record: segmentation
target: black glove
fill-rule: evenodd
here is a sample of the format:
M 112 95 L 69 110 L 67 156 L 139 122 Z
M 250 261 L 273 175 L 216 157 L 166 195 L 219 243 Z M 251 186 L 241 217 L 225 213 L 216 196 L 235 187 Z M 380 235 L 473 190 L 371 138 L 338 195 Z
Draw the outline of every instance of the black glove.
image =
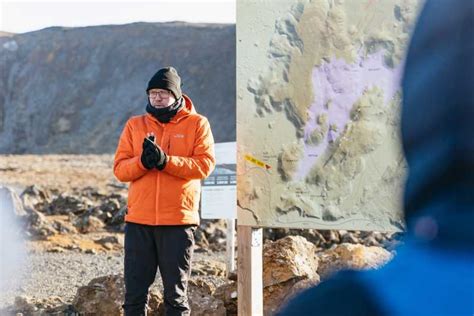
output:
M 157 156 L 156 151 L 153 144 L 154 140 L 154 136 L 150 136 L 149 139 L 145 138 L 142 146 L 143 150 L 141 156 L 141 161 L 144 167 L 149 170 L 155 167 L 159 157 Z
M 142 164 L 148 169 L 155 167 L 159 170 L 165 169 L 166 161 L 166 155 L 162 149 L 158 145 L 154 143 L 154 136 L 150 136 L 147 140 L 147 138 L 144 139 L 142 156 L 141 157 Z
M 162 170 L 164 169 L 166 165 L 167 157 L 165 153 L 161 148 L 161 147 L 155 144 L 155 149 L 157 152 L 158 156 L 158 160 L 155 165 L 155 166 L 158 170 Z

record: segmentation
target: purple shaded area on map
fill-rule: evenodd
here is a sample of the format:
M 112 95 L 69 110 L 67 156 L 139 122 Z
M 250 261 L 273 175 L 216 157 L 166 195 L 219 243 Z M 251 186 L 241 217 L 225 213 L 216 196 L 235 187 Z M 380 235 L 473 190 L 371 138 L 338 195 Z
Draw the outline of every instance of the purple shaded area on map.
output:
M 337 125 L 337 131 L 329 131 L 324 139 L 317 146 L 305 144 L 304 155 L 295 176 L 295 180 L 302 180 L 307 174 L 320 156 L 325 150 L 329 143 L 337 139 L 350 119 L 350 112 L 355 102 L 362 96 L 365 91 L 374 87 L 380 88 L 384 94 L 384 105 L 388 104 L 400 87 L 400 77 L 403 63 L 399 63 L 396 68 L 389 68 L 384 61 L 384 50 L 364 57 L 359 57 L 353 64 L 348 64 L 342 59 L 335 58 L 314 69 L 312 74 L 313 88 L 315 98 L 308 111 L 309 119 L 304 129 L 304 137 L 306 141 L 318 126 L 316 122 L 318 115 L 327 114 L 328 126 Z M 328 109 L 325 105 L 330 103 Z

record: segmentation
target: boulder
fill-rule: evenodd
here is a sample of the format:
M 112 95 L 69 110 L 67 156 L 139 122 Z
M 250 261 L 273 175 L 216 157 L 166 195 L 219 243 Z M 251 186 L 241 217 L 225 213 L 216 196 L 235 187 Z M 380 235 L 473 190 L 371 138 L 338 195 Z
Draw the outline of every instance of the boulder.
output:
M 26 296 L 17 296 L 14 301 L 14 304 L 6 309 L 5 312 L 10 315 L 27 315 L 32 316 L 55 315 L 65 315 L 74 314 L 75 311 L 72 306 L 66 304 L 60 297 L 54 296 L 48 298 L 42 299 L 38 299 Z
M 224 220 L 202 220 L 200 228 L 202 230 L 207 240 L 209 245 L 209 249 L 213 251 L 224 251 L 226 248 L 226 224 Z
M 121 203 L 120 203 L 119 199 L 115 198 L 109 198 L 102 202 L 101 206 L 100 204 L 100 209 L 104 212 L 116 213 L 121 207 Z
M 52 196 L 49 191 L 39 186 L 35 185 L 32 185 L 25 188 L 25 190 L 21 193 L 20 197 L 23 203 L 26 208 L 34 209 L 41 212 L 46 211 L 46 208 L 52 200 Z
M 113 214 L 112 218 L 108 220 L 107 224 L 110 225 L 114 226 L 115 225 L 120 225 L 124 223 L 124 219 L 127 212 L 127 206 L 125 205 L 122 207 Z
M 120 246 L 124 246 L 124 236 L 116 236 L 113 235 L 109 236 L 103 237 L 94 241 L 97 243 L 103 245 L 108 243 L 122 245 Z
M 327 246 L 329 243 L 330 245 L 341 242 L 340 241 L 340 235 L 338 231 L 336 230 L 319 230 L 318 232 L 321 234 L 324 239 L 325 243 L 326 244 L 321 246 Z
M 237 297 L 238 295 L 237 282 L 233 282 L 226 283 L 218 287 L 214 293 L 214 297 L 224 302 L 224 305 L 228 316 L 237 315 L 237 310 L 238 306 Z
M 195 232 L 195 252 L 208 252 L 209 248 L 209 242 L 207 239 L 206 235 L 203 230 L 199 227 L 197 228 Z
M 288 236 L 277 241 L 265 243 L 263 250 L 263 286 L 265 287 L 285 282 L 294 278 L 308 278 L 310 279 L 317 278 L 318 260 L 316 253 L 316 246 L 308 241 L 303 237 L 299 236 Z
M 73 224 L 78 230 L 78 231 L 82 233 L 86 233 L 102 231 L 105 226 L 105 224 L 98 218 L 94 216 L 90 215 L 83 215 L 85 216 L 80 216 L 75 218 L 73 222 Z
M 356 244 L 343 243 L 323 252 L 318 255 L 319 261 L 318 273 L 323 281 L 339 270 L 352 270 L 375 269 L 382 266 L 392 259 L 393 254 L 381 247 L 367 246 Z
M 312 278 L 302 278 L 300 277 L 291 279 L 285 282 L 269 286 L 264 288 L 263 294 L 264 306 L 264 315 L 273 315 L 281 308 L 286 305 L 288 301 L 292 299 L 295 295 L 306 289 L 310 287 L 315 286 L 321 282 L 319 276 L 316 276 Z
M 85 197 L 75 195 L 68 193 L 62 193 L 54 199 L 52 201 L 48 206 L 48 214 L 55 215 L 66 215 L 70 213 L 76 214 L 82 214 L 86 212 L 94 206 L 94 203 L 89 199 Z
M 223 301 L 217 298 L 212 295 L 215 290 L 215 286 L 201 279 L 194 280 L 192 278 L 188 283 L 188 294 L 189 302 L 191 310 L 191 315 L 226 316 L 226 309 Z
M 326 247 L 327 244 L 332 243 L 339 239 L 335 232 L 331 234 L 324 233 L 323 231 L 319 231 L 315 229 L 299 229 L 277 228 L 271 228 L 264 231 L 264 239 L 266 240 L 268 239 L 274 241 L 283 238 L 287 236 L 301 236 L 305 238 L 310 242 L 314 244 L 319 247 Z
M 354 233 L 349 233 L 351 232 L 344 231 L 341 235 L 341 242 L 344 243 L 359 244 L 360 242 L 359 238 L 356 237 Z
M 101 315 L 123 315 L 122 305 L 124 301 L 124 281 L 122 275 L 108 275 L 91 280 L 87 286 L 83 286 L 79 288 L 73 302 L 73 306 L 79 313 Z M 150 314 L 157 315 L 163 302 L 162 295 L 154 289 L 150 289 L 148 304 L 148 313 Z
M 118 236 L 113 235 L 104 237 L 101 238 L 93 241 L 96 243 L 100 245 L 107 250 L 119 250 L 123 248 L 124 246 L 124 236 L 122 235 Z
M 77 230 L 75 226 L 74 226 L 67 220 L 51 219 L 53 220 L 48 219 L 55 231 L 60 234 L 76 234 Z
M 320 279 L 317 273 L 318 265 L 318 258 L 316 254 L 316 246 L 300 236 L 288 236 L 274 242 L 270 241 L 265 243 L 263 251 L 263 283 L 264 315 L 272 315 L 291 298 L 299 292 L 308 287 L 318 284 Z
M 208 275 L 225 277 L 226 273 L 226 264 L 222 262 L 214 260 L 201 260 L 197 261 L 192 262 L 192 275 Z
M 56 234 L 57 232 L 55 228 L 45 215 L 35 210 L 30 209 L 28 212 L 26 234 L 30 237 L 34 239 L 39 239 L 44 240 L 48 237 Z
M 33 301 L 33 299 L 27 296 L 17 296 L 16 298 L 15 296 L 14 304 L 13 309 L 14 307 L 15 312 L 28 313 L 32 313 L 38 311 L 39 309 Z

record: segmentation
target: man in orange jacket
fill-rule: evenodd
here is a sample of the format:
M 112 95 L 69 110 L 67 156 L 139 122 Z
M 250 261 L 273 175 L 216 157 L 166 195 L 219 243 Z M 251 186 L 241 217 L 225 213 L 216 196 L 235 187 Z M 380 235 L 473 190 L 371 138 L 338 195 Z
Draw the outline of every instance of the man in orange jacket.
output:
M 176 70 L 172 66 L 159 70 L 150 80 L 146 91 L 148 95 L 147 114 L 133 117 L 128 120 L 120 138 L 114 161 L 114 174 L 121 182 L 129 182 L 128 209 L 125 218 L 125 302 L 123 306 L 126 315 L 146 315 L 146 309 L 148 290 L 155 278 L 156 272 L 159 267 L 164 287 L 164 299 L 166 315 L 189 315 L 190 311 L 187 296 L 187 283 L 191 270 L 191 262 L 194 244 L 194 232 L 199 222 L 200 180 L 208 176 L 215 167 L 214 141 L 208 120 L 203 116 L 197 113 L 190 98 L 181 92 L 181 80 Z

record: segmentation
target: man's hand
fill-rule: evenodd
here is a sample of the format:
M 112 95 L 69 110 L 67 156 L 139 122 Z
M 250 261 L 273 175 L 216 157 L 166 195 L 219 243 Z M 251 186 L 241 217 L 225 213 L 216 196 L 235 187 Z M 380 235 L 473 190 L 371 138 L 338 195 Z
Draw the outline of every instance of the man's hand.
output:
M 142 147 L 143 149 L 141 157 L 141 161 L 144 167 L 149 170 L 155 167 L 155 166 L 158 161 L 159 160 L 155 149 L 153 144 L 154 142 L 154 136 L 150 136 L 149 138 L 145 138 Z
M 147 169 L 151 169 L 155 167 L 159 170 L 165 169 L 166 161 L 166 155 L 162 149 L 158 145 L 154 143 L 154 135 L 144 138 L 143 146 L 143 150 L 141 158 L 142 163 Z

